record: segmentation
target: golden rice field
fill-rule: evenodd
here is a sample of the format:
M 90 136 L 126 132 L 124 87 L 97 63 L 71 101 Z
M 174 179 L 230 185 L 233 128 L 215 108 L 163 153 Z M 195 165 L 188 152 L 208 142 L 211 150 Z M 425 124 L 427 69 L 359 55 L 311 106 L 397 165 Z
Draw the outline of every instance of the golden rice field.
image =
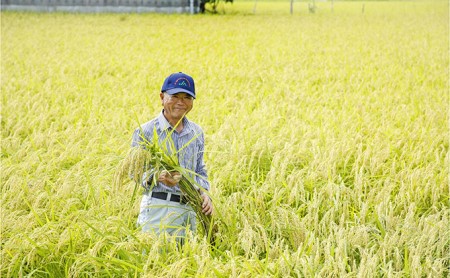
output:
M 308 13 L 308 2 L 294 2 L 294 15 L 289 14 L 289 2 L 258 2 L 254 13 L 255 2 L 238 2 L 219 7 L 220 15 L 104 14 L 48 14 L 1 12 L 1 277 L 446 277 L 450 275 L 449 180 L 449 11 L 447 1 L 401 2 L 334 2 L 333 11 L 329 2 L 318 2 L 316 13 Z M 176 71 L 185 71 L 195 77 L 198 97 L 189 118 L 202 126 L 206 134 L 206 158 L 216 211 L 217 243 L 213 247 L 199 234 L 180 249 L 162 238 L 144 234 L 135 226 L 142 190 L 131 182 L 119 187 L 113 183 L 115 171 L 128 151 L 133 130 L 158 114 L 161 108 L 158 94 L 165 76 Z M 144 248 L 151 249 L 147 256 L 141 252 Z

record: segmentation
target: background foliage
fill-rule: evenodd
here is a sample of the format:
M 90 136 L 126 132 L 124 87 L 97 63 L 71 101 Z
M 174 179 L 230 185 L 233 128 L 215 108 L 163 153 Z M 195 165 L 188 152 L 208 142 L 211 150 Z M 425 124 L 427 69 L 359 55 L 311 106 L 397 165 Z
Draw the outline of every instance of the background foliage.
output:
M 132 276 L 165 277 L 196 276 L 200 277 L 331 276 L 444 277 L 449 275 L 448 130 L 448 2 L 369 2 L 362 13 L 361 3 L 335 2 L 332 12 L 329 3 L 318 2 L 316 14 L 308 14 L 307 3 L 296 3 L 293 16 L 289 16 L 289 3 L 258 3 L 255 16 L 253 1 L 224 5 L 227 15 L 85 14 L 42 14 L 2 12 L 1 74 L 2 133 L 1 277 L 14 277 L 27 274 L 34 277 L 115 277 Z M 207 160 L 217 213 L 219 243 L 212 249 L 203 238 L 195 238 L 181 251 L 163 239 L 141 234 L 135 226 L 140 198 L 133 198 L 134 183 L 116 189 L 112 182 L 117 166 L 128 150 L 134 128 L 157 115 L 161 108 L 158 95 L 163 79 L 176 70 L 191 73 L 197 82 L 198 98 L 189 117 L 203 127 L 207 135 Z M 150 249 L 148 257 L 141 254 L 144 248 Z

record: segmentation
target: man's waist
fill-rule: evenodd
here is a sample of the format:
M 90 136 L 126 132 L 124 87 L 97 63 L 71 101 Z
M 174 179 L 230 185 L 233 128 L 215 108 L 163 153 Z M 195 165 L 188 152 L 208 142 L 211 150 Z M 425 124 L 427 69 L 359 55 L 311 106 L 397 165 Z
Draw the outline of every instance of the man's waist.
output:
M 179 203 L 186 204 L 188 203 L 187 199 L 183 195 L 171 192 L 155 191 L 150 191 L 145 193 L 145 194 L 150 196 L 153 198 Z

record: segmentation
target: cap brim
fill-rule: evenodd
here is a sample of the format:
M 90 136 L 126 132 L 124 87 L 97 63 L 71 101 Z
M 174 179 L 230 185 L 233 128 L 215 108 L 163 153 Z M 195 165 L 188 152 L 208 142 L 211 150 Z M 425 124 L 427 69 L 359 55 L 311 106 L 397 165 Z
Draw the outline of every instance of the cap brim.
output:
M 173 88 L 175 89 L 170 89 L 164 92 L 170 95 L 173 95 L 179 93 L 186 93 L 193 97 L 195 100 L 195 93 L 194 95 L 191 91 L 179 88 Z

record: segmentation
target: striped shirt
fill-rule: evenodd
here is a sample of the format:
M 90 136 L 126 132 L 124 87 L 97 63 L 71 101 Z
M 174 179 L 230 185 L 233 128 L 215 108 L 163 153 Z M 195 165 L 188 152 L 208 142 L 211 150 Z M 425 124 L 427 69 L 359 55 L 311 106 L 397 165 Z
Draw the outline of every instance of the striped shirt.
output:
M 178 133 L 167 120 L 162 111 L 158 117 L 144 124 L 135 130 L 133 134 L 131 147 L 136 147 L 141 146 L 144 139 L 150 142 L 153 138 L 154 127 L 158 135 L 160 145 L 170 133 L 176 150 L 179 163 L 184 168 L 193 171 L 199 175 L 194 177 L 197 183 L 206 190 L 209 190 L 210 186 L 207 180 L 207 173 L 204 161 L 204 135 L 200 126 L 190 121 L 185 116 L 183 119 L 183 127 L 182 131 Z M 153 192 L 171 192 L 180 193 L 180 189 L 178 185 L 171 187 L 159 182 L 152 189 Z M 143 186 L 148 190 L 147 181 L 153 177 L 148 177 L 148 175 L 144 174 L 143 181 Z M 166 144 L 166 148 L 168 152 L 173 153 L 169 144 Z

